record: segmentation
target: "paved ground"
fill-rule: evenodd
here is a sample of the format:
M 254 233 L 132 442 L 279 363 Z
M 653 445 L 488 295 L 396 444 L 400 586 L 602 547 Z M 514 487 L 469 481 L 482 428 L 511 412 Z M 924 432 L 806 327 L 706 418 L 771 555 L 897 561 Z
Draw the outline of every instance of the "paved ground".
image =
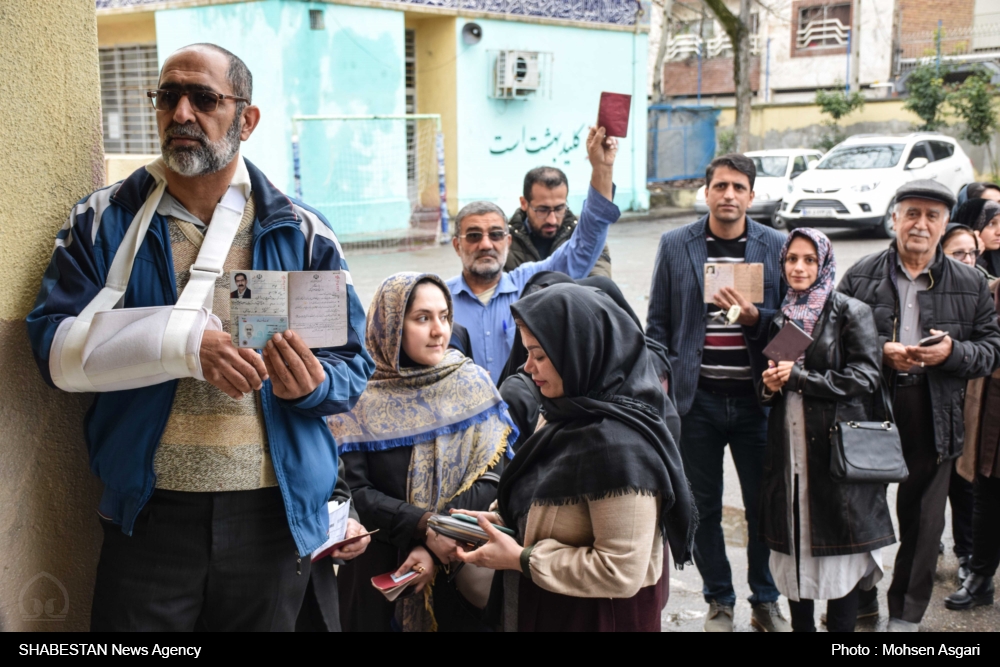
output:
M 648 305 L 649 285 L 659 237 L 663 232 L 692 221 L 692 215 L 667 219 L 622 223 L 612 227 L 608 241 L 612 258 L 614 278 L 637 313 L 644 320 Z M 450 244 L 406 253 L 362 255 L 351 253 L 348 258 L 356 289 L 366 307 L 381 280 L 392 273 L 405 270 L 436 272 L 447 279 L 460 271 L 460 262 Z M 951 612 L 943 607 L 942 599 L 956 589 L 954 580 L 957 563 L 953 555 L 949 511 L 944 540 L 947 552 L 940 559 L 934 595 L 923 624 L 924 630 L 965 631 L 1000 631 L 1000 604 L 963 613 Z M 745 526 L 742 519 L 743 505 L 736 472 L 731 459 L 727 455 L 725 465 L 725 519 L 727 527 L 728 554 L 734 574 L 734 583 L 739 601 L 736 607 L 736 627 L 738 631 L 750 631 L 750 606 L 746 601 L 750 592 L 745 580 L 746 558 L 744 549 L 740 545 L 745 534 Z M 682 571 L 673 570 L 671 574 L 671 596 L 663 618 L 663 630 L 668 631 L 701 631 L 707 606 L 701 595 L 701 580 L 693 564 Z M 834 246 L 840 275 L 861 257 L 886 247 L 886 241 L 863 237 L 853 231 L 829 231 Z M 892 546 L 883 550 L 886 577 L 879 586 L 882 615 L 877 623 L 859 623 L 858 631 L 884 630 L 886 619 L 885 592 L 891 577 L 896 548 Z M 890 507 L 895 508 L 895 484 L 889 490 Z M 818 627 L 818 617 L 825 609 L 821 602 L 816 609 Z M 787 603 L 781 602 L 787 618 Z

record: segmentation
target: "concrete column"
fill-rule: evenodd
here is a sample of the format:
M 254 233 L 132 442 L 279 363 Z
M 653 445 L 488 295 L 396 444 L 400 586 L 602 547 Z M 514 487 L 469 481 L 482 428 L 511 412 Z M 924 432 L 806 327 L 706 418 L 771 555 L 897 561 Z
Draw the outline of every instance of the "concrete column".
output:
M 92 399 L 89 395 L 71 395 L 47 387 L 42 381 L 29 350 L 24 319 L 30 310 L 58 231 L 75 201 L 103 185 L 104 176 L 95 8 L 94 0 L 61 0 L 57 3 L 34 0 L 3 0 L 0 4 L 0 170 L 0 452 L 0 631 L 29 630 L 75 631 L 88 629 L 92 591 L 100 542 L 100 529 L 95 511 L 101 486 L 89 471 L 83 436 L 83 416 Z

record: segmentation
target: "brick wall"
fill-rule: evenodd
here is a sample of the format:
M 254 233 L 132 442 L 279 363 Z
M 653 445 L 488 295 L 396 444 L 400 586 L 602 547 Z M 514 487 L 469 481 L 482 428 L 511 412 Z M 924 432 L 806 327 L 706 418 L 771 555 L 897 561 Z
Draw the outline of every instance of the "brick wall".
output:
M 972 25 L 974 16 L 975 0 L 898 0 L 902 13 L 902 21 L 901 32 L 905 34 L 917 32 L 929 32 L 937 29 L 937 24 L 939 19 L 943 21 L 944 33 L 947 38 L 948 28 L 965 28 Z
M 663 91 L 665 96 L 679 96 L 696 95 L 698 87 L 698 66 L 696 57 L 682 61 L 666 62 L 664 66 L 663 81 Z M 733 57 L 702 60 L 702 95 L 733 94 L 735 90 L 733 78 Z M 750 80 L 751 90 L 757 91 L 759 87 L 760 73 L 760 57 L 751 57 Z

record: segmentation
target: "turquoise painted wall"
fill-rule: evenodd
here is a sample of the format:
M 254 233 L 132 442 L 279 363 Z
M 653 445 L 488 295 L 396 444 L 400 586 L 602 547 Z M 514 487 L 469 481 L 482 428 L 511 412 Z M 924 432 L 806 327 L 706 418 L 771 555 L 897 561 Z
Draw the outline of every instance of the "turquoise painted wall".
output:
M 261 108 L 262 122 L 244 148 L 244 155 L 262 169 L 277 187 L 294 195 L 291 116 L 298 114 L 399 114 L 405 112 L 404 15 L 397 11 L 285 0 L 255 2 L 159 11 L 155 15 L 160 62 L 179 47 L 196 42 L 213 42 L 235 53 L 248 64 L 254 78 L 254 103 Z M 315 121 L 299 125 L 303 200 L 326 215 L 340 236 L 408 228 L 410 205 L 407 197 L 405 127 L 402 121 Z M 325 30 L 310 30 L 309 9 L 324 11 Z
M 628 138 L 621 139 L 615 166 L 616 202 L 622 209 L 647 209 L 649 201 L 646 186 L 646 82 L 647 36 L 643 34 L 476 19 L 483 29 L 483 39 L 473 47 L 462 44 L 461 29 L 467 21 L 460 19 L 456 24 L 458 100 L 458 198 L 460 206 L 478 199 L 493 201 L 510 213 L 517 207 L 525 172 L 539 165 L 554 165 L 566 172 L 570 183 L 569 207 L 579 211 L 589 183 L 590 169 L 585 146 L 588 125 L 595 123 L 601 91 L 633 94 Z M 550 73 L 552 78 L 551 99 L 539 95 L 526 101 L 504 101 L 490 98 L 493 50 L 516 49 L 553 52 Z M 496 153 L 517 143 L 516 147 L 501 154 Z

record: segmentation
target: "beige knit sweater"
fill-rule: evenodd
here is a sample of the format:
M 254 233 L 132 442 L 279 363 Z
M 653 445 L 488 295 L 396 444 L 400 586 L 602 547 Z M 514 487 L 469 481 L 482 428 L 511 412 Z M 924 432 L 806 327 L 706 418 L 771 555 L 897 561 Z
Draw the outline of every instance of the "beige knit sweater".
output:
M 179 380 L 169 419 L 154 458 L 157 488 L 179 491 L 202 492 L 249 490 L 277 485 L 268 449 L 259 392 L 252 392 L 235 401 L 210 383 L 188 378 Z M 238 230 L 224 265 L 224 273 L 216 282 L 212 312 L 221 319 L 224 331 L 230 332 L 230 296 L 229 271 L 250 269 L 252 261 L 252 234 L 255 211 L 252 196 L 248 201 Z M 186 286 L 194 262 L 205 236 L 193 224 L 170 217 L 170 242 L 178 293 Z
M 532 581 L 545 590 L 574 597 L 603 598 L 628 598 L 634 596 L 640 589 L 657 583 L 662 575 L 664 548 L 658 527 L 659 497 L 630 494 L 560 506 L 536 505 L 529 510 L 525 533 L 525 546 L 530 547 L 529 566 Z

